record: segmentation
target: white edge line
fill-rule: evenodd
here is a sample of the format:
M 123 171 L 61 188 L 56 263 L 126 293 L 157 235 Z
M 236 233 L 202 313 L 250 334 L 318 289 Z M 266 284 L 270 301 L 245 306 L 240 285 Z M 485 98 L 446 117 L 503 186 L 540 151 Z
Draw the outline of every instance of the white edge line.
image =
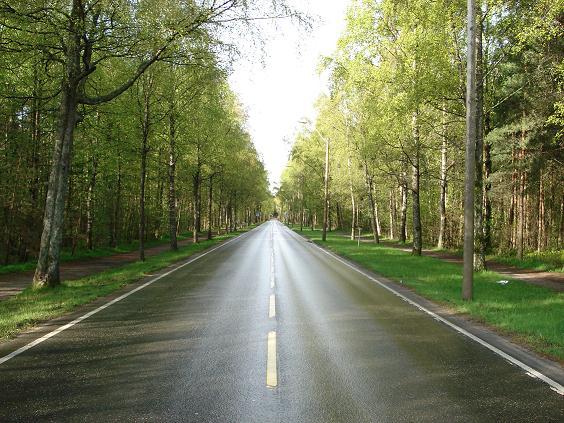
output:
M 314 245 L 318 249 L 366 277 L 394 294 L 415 307 L 467 337 L 480 344 L 514 364 L 520 367 L 527 372 L 541 380 L 550 386 L 557 393 L 564 396 L 564 386 L 503 351 L 493 345 L 444 318 L 439 315 L 415 302 L 389 286 L 349 263 L 345 260 L 333 253 L 324 249 L 313 242 L 308 244 Z M 298 237 L 300 236 L 288 228 L 293 235 Z
M 253 229 L 227 241 L 216 247 L 204 252 L 169 271 L 149 281 L 126 293 L 81 316 L 66 324 L 23 346 L 7 355 L 0 358 L 0 365 L 19 355 L 37 345 L 84 320 L 112 305 L 141 290 L 159 280 L 186 266 L 242 237 L 242 236 L 251 232 L 256 228 Z

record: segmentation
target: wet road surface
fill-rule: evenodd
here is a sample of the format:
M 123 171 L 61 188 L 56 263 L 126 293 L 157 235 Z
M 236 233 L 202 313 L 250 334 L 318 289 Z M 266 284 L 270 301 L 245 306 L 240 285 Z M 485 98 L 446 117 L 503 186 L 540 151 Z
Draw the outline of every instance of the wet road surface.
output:
M 432 318 L 292 233 L 276 221 L 267 223 L 194 262 L 178 270 L 6 362 L 0 365 L 0 421 L 163 421 L 236 422 L 525 421 L 564 421 L 564 399 L 543 383 L 526 375 L 524 371 Z

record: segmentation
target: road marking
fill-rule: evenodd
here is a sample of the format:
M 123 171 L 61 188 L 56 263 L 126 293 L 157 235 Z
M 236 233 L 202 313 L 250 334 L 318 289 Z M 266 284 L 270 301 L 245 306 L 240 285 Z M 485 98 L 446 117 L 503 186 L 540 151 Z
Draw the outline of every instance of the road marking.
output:
M 272 388 L 276 387 L 278 383 L 277 376 L 277 362 L 276 339 L 276 331 L 272 331 L 268 333 L 267 346 L 267 367 L 266 382 L 267 386 Z
M 272 250 L 270 264 L 270 288 L 273 289 L 274 289 L 275 285 L 275 278 L 274 259 L 274 250 Z
M 275 295 L 273 294 L 270 295 L 269 310 L 269 318 L 274 318 L 276 314 L 275 299 Z
M 0 365 L 19 355 L 33 347 L 66 330 L 97 313 L 141 290 L 161 279 L 186 266 L 219 249 L 227 245 L 236 240 L 240 240 L 244 236 L 259 228 L 257 227 L 228 241 L 201 254 L 188 260 L 188 261 L 169 271 L 151 280 L 128 292 L 89 312 L 29 343 L 23 346 L 9 354 L 0 358 Z
M 530 375 L 535 377 L 541 380 L 550 386 L 553 390 L 564 397 L 564 386 L 547 376 L 543 374 L 491 344 L 430 310 L 420 305 L 389 286 L 349 263 L 337 255 L 322 248 L 314 243 L 306 243 L 314 246 L 321 251 L 326 254 L 366 277 L 418 309 L 450 327 L 456 331 L 478 343 L 512 363 L 518 366 Z M 286 228 L 293 236 L 305 242 L 305 240 L 291 230 Z

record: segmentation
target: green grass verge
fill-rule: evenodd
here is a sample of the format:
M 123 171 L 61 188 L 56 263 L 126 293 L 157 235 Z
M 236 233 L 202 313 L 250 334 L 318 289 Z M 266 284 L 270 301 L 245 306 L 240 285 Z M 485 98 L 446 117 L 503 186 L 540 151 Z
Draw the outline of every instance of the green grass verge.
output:
M 116 254 L 134 251 L 139 248 L 139 241 L 137 240 L 128 243 L 119 245 L 115 247 L 106 247 L 100 246 L 90 250 L 83 248 L 75 250 L 74 254 L 69 249 L 64 249 L 61 253 L 61 262 L 67 262 L 86 259 L 110 256 Z M 0 266 L 0 274 L 34 270 L 37 263 L 35 257 L 26 262 Z M 150 248 L 156 246 L 167 244 L 169 241 L 169 236 L 165 236 L 159 239 L 147 241 L 144 248 Z M 178 236 L 179 241 L 192 237 L 192 233 L 188 232 Z
M 90 302 L 97 298 L 110 294 L 128 284 L 139 280 L 151 273 L 181 260 L 185 259 L 222 241 L 237 236 L 245 230 L 225 235 L 219 236 L 209 241 L 203 241 L 197 244 L 189 244 L 174 251 L 168 251 L 149 258 L 144 262 L 131 263 L 118 268 L 112 269 L 87 277 L 72 281 L 67 281 L 55 288 L 47 288 L 36 290 L 29 288 L 6 300 L 0 301 L 0 340 L 12 337 L 18 333 L 38 323 L 60 316 L 73 310 L 79 306 Z
M 430 257 L 416 257 L 394 248 L 364 242 L 358 248 L 356 243 L 336 234 L 329 234 L 326 242 L 321 241 L 320 231 L 303 230 L 302 234 L 342 256 L 352 260 L 369 269 L 393 280 L 400 281 L 424 297 L 467 315 L 500 331 L 527 345 L 538 352 L 563 362 L 564 358 L 564 293 L 557 293 L 548 289 L 513 280 L 505 286 L 495 282 L 508 279 L 506 276 L 493 272 L 476 273 L 474 281 L 474 302 L 461 301 L 462 271 L 461 266 Z
M 555 251 L 529 252 L 524 254 L 523 260 L 518 259 L 515 252 L 500 254 L 492 254 L 487 256 L 487 261 L 513 266 L 519 269 L 559 273 L 564 273 L 564 250 L 557 250 Z M 427 249 L 437 253 L 444 253 L 459 257 L 463 256 L 463 249 L 456 249 L 438 248 L 432 245 L 424 245 L 424 249 Z M 395 247 L 402 246 L 398 240 L 385 238 L 381 237 L 381 244 Z M 363 240 L 371 240 L 371 233 L 362 233 Z M 407 248 L 411 247 L 412 240 L 408 240 L 403 246 Z M 350 236 L 349 232 L 332 232 L 344 236 Z M 296 230 L 296 225 L 289 225 Z
M 519 260 L 515 255 L 493 255 L 487 258 L 496 262 L 524 269 L 528 269 L 549 272 L 564 273 L 564 250 L 560 250 L 558 251 L 553 251 L 531 252 L 524 254 L 523 260 Z

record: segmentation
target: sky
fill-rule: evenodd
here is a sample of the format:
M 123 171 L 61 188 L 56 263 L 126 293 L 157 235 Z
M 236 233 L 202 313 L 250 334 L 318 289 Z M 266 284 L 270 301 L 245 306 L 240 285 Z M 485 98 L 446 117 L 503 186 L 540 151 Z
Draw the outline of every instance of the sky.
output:
M 319 75 L 318 66 L 321 57 L 331 55 L 336 47 L 337 40 L 345 28 L 345 18 L 348 0 L 294 0 L 295 7 L 314 19 L 311 30 L 305 30 L 295 23 L 287 22 L 265 25 L 262 31 L 264 42 L 261 60 L 243 58 L 236 63 L 230 78 L 230 85 L 237 94 L 248 115 L 248 130 L 269 174 L 271 191 L 279 184 L 281 174 L 286 164 L 291 146 L 295 136 L 302 126 L 299 122 L 305 119 L 315 120 L 315 101 L 323 93 L 328 92 L 328 84 L 327 75 Z

